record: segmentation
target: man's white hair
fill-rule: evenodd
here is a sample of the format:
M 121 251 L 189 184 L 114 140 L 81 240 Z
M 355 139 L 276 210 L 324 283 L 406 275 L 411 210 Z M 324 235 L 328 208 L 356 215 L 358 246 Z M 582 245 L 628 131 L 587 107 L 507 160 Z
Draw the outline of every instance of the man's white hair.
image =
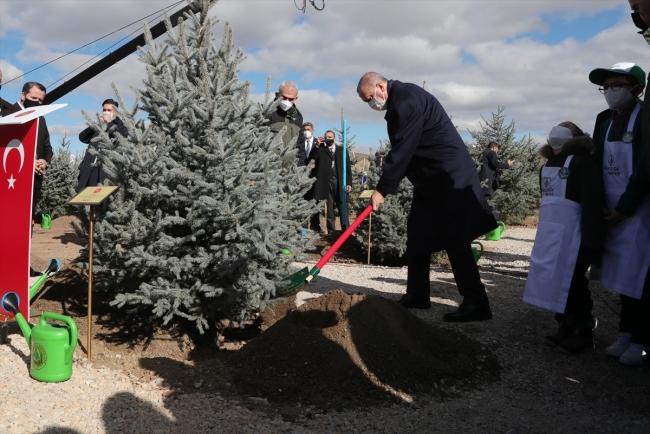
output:
M 298 93 L 298 86 L 295 82 L 289 81 L 284 81 L 280 84 L 278 92 L 282 93 L 283 88 L 285 88 L 285 87 L 293 90 L 297 93 L 296 94 Z

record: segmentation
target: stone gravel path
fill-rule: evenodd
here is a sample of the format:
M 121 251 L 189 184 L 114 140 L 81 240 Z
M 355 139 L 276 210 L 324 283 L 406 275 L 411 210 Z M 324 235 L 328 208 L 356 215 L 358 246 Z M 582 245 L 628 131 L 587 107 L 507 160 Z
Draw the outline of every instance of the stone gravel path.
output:
M 414 403 L 325 414 L 316 411 L 305 411 L 293 422 L 285 421 L 263 401 L 241 397 L 241 401 L 225 399 L 218 394 L 201 393 L 172 396 L 161 378 L 146 384 L 121 371 L 95 368 L 77 353 L 72 380 L 56 384 L 41 383 L 31 379 L 28 372 L 29 350 L 22 336 L 13 334 L 9 345 L 0 346 L 0 434 L 47 433 L 366 433 L 441 433 L 456 432 L 479 433 L 650 433 L 650 371 L 646 368 L 628 368 L 604 355 L 603 350 L 616 336 L 617 318 L 601 299 L 595 298 L 594 310 L 600 321 L 595 350 L 576 357 L 565 356 L 541 344 L 544 335 L 554 330 L 552 313 L 521 303 L 527 261 L 536 230 L 527 228 L 508 228 L 501 242 L 485 241 L 486 253 L 479 263 L 490 298 L 495 320 L 480 323 L 443 324 L 440 317 L 460 302 L 450 269 L 432 268 L 432 309 L 413 312 L 427 322 L 459 330 L 490 348 L 498 357 L 503 369 L 500 381 L 474 391 L 451 390 L 452 395 L 445 400 L 420 397 Z M 406 269 L 329 264 L 298 299 L 298 304 L 333 289 L 376 294 L 396 299 L 405 291 Z

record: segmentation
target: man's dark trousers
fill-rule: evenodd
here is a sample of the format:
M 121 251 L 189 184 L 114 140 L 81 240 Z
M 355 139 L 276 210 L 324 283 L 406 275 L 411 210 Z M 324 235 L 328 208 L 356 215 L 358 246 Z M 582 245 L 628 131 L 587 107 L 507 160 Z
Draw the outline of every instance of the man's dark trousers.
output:
M 339 198 L 338 189 L 338 181 L 337 176 L 332 176 L 330 179 L 329 188 L 329 192 L 327 202 L 327 228 L 329 233 L 335 230 L 335 213 L 334 208 L 335 204 L 341 216 L 341 223 L 343 223 L 342 210 L 342 206 L 341 202 Z
M 476 262 L 471 249 L 471 245 L 460 245 L 447 249 L 447 252 L 459 293 L 464 297 L 463 304 L 488 305 L 489 303 L 485 288 L 481 281 Z M 419 298 L 428 299 L 430 296 L 430 281 L 429 277 L 430 269 L 430 253 L 420 255 L 411 255 L 409 258 L 407 284 L 407 293 Z

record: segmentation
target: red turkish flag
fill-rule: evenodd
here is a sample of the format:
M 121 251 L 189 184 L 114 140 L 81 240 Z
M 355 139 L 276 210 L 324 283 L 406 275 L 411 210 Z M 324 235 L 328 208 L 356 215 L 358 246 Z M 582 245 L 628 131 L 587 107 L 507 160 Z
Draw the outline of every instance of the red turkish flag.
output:
M 32 203 L 36 144 L 38 127 L 38 118 L 23 124 L 0 125 L 0 315 L 12 316 L 1 306 L 5 293 L 12 292 L 17 294 L 20 302 L 19 309 L 25 318 L 29 318 L 29 276 L 31 237 Z

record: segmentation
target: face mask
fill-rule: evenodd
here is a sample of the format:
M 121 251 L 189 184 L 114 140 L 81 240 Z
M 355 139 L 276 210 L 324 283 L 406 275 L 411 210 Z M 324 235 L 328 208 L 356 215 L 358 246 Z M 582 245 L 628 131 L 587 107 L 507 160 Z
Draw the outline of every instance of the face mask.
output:
M 285 100 L 283 99 L 279 104 L 280 109 L 286 112 L 288 112 L 293 105 L 293 103 L 287 100 Z
M 631 14 L 634 25 L 642 31 L 640 32 L 645 32 L 649 27 L 647 23 L 645 23 L 639 12 L 634 12 Z
M 312 138 L 313 135 L 311 131 L 304 131 L 304 136 L 307 140 L 308 139 Z
M 573 138 L 573 136 L 570 129 L 565 127 L 559 126 L 554 126 L 549 135 L 549 145 L 554 149 L 561 149 L 567 141 Z
M 114 120 L 115 115 L 114 114 L 114 113 L 107 111 L 103 111 L 103 114 L 109 114 L 111 121 Z
M 332 139 L 325 139 L 325 141 L 324 141 L 327 146 L 332 146 L 334 144 L 334 140 Z
M 23 101 L 23 106 L 26 108 L 36 107 L 41 105 L 38 101 L 34 101 L 27 99 L 25 99 L 24 103 Z
M 611 88 L 606 90 L 604 96 L 607 102 L 610 109 L 617 110 L 621 110 L 626 108 L 631 105 L 635 98 L 632 94 L 631 91 L 621 87 L 618 91 L 614 91 L 613 92 Z
M 387 109 L 386 104 L 386 100 L 382 101 L 381 102 L 376 99 L 377 89 L 375 86 L 375 94 L 373 98 L 369 101 L 368 100 L 368 105 L 373 109 L 375 110 L 382 111 Z

